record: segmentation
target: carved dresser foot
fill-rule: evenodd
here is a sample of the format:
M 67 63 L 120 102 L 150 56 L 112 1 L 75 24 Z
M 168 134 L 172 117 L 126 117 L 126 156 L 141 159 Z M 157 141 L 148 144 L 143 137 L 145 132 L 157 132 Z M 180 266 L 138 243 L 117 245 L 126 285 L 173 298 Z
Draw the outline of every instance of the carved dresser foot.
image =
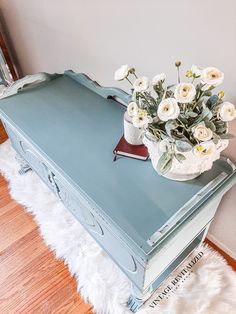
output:
M 136 287 L 132 285 L 132 293 L 128 301 L 127 305 L 130 310 L 134 313 L 136 313 L 140 308 L 151 296 L 153 292 L 153 290 L 151 286 L 145 291 L 144 292 L 140 292 Z

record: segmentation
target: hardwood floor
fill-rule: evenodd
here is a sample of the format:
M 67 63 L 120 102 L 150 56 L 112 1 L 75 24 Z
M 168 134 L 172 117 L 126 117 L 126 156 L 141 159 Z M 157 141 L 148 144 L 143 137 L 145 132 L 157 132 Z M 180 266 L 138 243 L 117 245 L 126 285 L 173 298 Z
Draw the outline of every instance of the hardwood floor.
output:
M 8 192 L 7 183 L 0 175 L 0 278 L 0 314 L 11 314 L 15 313 L 26 314 L 48 314 L 54 313 L 61 314 L 65 313 L 82 314 L 92 314 L 91 307 L 83 302 L 76 290 L 76 281 L 72 279 L 67 268 L 64 263 L 55 259 L 53 255 L 43 242 L 39 234 L 36 224 L 31 215 L 26 213 L 21 205 L 12 200 Z
M 0 121 L 0 143 L 2 143 L 7 139 L 7 135 L 3 127 L 1 120 Z
M 46 247 L 39 234 L 37 226 L 31 215 L 26 213 L 21 205 L 17 204 L 10 196 L 8 190 L 7 183 L 4 178 L 0 176 L 0 314 L 78 314 L 92 314 L 92 310 L 90 306 L 84 303 L 76 291 L 76 282 L 71 277 L 67 268 L 63 262 L 56 260 L 50 250 Z M 232 266 L 236 269 L 236 262 L 220 251 Z M 6 138 L 6 134 L 2 131 L 0 126 L 0 144 Z M 208 243 L 217 249 L 213 244 L 208 241 Z
M 235 260 L 231 257 L 218 247 L 212 242 L 208 239 L 206 239 L 205 242 L 209 245 L 215 250 L 222 255 L 230 266 L 236 271 L 236 260 Z

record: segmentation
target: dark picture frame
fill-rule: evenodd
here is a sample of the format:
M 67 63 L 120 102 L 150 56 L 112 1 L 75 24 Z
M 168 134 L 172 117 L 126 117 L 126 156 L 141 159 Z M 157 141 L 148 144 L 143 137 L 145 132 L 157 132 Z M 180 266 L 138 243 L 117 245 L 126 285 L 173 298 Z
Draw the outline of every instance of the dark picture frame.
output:
M 10 57 L 8 50 L 3 37 L 2 33 L 0 31 L 0 96 L 5 87 L 11 85 L 14 81 L 18 79 L 18 76 Z M 7 139 L 7 135 L 3 127 L 1 120 L 0 121 L 0 143 L 2 143 Z
M 2 33 L 0 33 L 0 84 L 6 86 L 8 86 L 12 84 L 12 82 L 18 79 L 18 76 L 16 72 L 5 43 Z

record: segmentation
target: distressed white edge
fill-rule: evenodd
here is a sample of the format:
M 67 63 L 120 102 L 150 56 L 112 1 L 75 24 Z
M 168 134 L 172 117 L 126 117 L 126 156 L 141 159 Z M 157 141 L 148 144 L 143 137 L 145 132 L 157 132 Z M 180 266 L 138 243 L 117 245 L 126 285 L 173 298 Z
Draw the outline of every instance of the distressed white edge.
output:
M 197 198 L 199 200 L 206 195 L 208 193 L 204 193 L 210 186 L 215 185 L 220 182 L 225 178 L 227 177 L 227 173 L 223 172 L 216 177 L 216 178 L 211 181 L 205 186 L 195 195 L 177 211 L 170 219 L 147 240 L 147 243 L 151 246 L 155 245 L 157 241 L 169 231 L 183 216 L 189 209 L 190 206 L 195 204 Z
M 1 99 L 9 96 L 14 95 L 18 93 L 19 89 L 22 89 L 25 85 L 32 84 L 38 82 L 42 82 L 50 79 L 50 76 L 46 73 L 43 72 L 35 74 L 32 75 L 28 75 L 14 82 L 5 89 L 0 97 Z

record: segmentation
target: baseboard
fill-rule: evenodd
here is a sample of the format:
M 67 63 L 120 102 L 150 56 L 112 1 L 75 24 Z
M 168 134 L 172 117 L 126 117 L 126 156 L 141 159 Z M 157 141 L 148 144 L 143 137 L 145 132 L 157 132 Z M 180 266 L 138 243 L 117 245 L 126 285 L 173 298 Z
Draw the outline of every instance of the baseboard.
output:
M 223 251 L 232 258 L 236 261 L 236 253 L 231 250 L 224 244 L 216 238 L 211 234 L 208 233 L 207 236 L 207 238 Z

